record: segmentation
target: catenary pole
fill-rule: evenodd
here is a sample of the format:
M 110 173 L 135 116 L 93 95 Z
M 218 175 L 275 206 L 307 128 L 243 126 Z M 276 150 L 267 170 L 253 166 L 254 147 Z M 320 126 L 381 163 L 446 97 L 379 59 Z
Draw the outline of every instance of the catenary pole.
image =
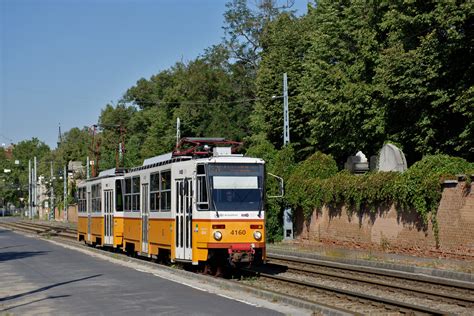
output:
M 28 215 L 29 219 L 32 219 L 32 173 L 31 162 L 31 158 L 28 163 Z
M 289 122 L 288 96 L 287 73 L 283 73 L 283 99 L 284 103 L 283 108 L 283 119 L 284 123 L 283 130 L 283 142 L 284 146 L 288 145 L 290 141 Z M 283 228 L 284 236 L 283 236 L 285 240 L 289 240 L 293 239 L 293 229 L 292 210 L 286 205 L 283 214 Z
M 289 124 L 289 120 L 288 99 L 288 94 L 287 77 L 287 73 L 283 73 L 283 89 L 284 109 L 284 136 L 283 134 L 284 141 L 284 145 L 287 145 L 290 141 Z
M 180 119 L 178 116 L 176 124 L 176 147 L 178 146 L 180 139 Z
M 86 179 L 89 179 L 90 175 L 90 170 L 89 168 L 90 164 L 90 160 L 89 156 L 87 156 L 86 167 Z
M 34 156 L 33 179 L 33 216 L 34 218 L 37 214 L 37 158 L 38 157 Z
M 67 193 L 68 195 L 67 188 L 67 168 L 65 164 L 64 168 L 64 172 L 63 176 L 64 182 L 64 212 L 65 220 L 66 222 L 68 221 L 67 214 L 68 216 L 67 207 L 68 207 L 67 200 Z
M 49 215 L 49 219 L 51 220 L 54 218 L 55 214 L 55 210 L 54 206 L 55 201 L 54 190 L 54 184 L 53 177 L 54 179 L 53 166 L 53 161 L 51 161 L 50 164 L 50 171 L 51 179 L 50 177 L 51 187 L 51 210 Z

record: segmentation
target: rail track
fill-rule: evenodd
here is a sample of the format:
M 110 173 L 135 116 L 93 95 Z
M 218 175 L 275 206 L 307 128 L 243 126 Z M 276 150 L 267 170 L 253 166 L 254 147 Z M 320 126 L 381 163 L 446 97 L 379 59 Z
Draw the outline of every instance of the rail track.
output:
M 73 229 L 56 225 L 52 225 L 44 224 L 22 221 L 1 221 L 0 226 L 2 226 L 10 229 L 33 233 L 44 236 L 55 236 L 72 240 L 76 240 L 77 236 L 77 231 Z
M 443 314 L 470 315 L 474 314 L 474 283 L 405 272 L 327 261 L 287 256 L 268 253 L 269 262 L 266 266 L 244 270 L 245 277 L 239 282 L 293 298 L 355 314 L 375 314 L 398 315 L 402 314 L 439 315 Z M 77 230 L 63 226 L 35 223 L 23 221 L 1 221 L 0 225 L 11 229 L 36 233 L 43 236 L 55 236 L 75 241 Z
M 370 314 L 445 314 L 472 315 L 474 311 L 474 283 L 446 279 L 411 273 L 353 265 L 321 260 L 317 260 L 269 254 L 269 264 L 264 267 L 246 270 L 254 277 L 243 281 L 267 289 L 278 289 L 279 293 L 296 296 L 311 302 L 332 306 L 337 306 L 353 313 Z

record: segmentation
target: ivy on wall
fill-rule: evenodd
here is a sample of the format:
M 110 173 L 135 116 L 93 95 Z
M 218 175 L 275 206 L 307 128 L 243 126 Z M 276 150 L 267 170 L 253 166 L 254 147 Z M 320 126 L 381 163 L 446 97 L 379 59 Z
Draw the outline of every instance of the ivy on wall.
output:
M 420 161 L 414 164 L 405 173 L 389 172 L 373 172 L 362 175 L 353 175 L 346 171 L 337 172 L 336 164 L 332 157 L 321 153 L 316 153 L 308 159 L 297 165 L 288 181 L 286 197 L 293 208 L 302 208 L 305 217 L 309 217 L 314 211 L 325 205 L 338 208 L 344 205 L 349 213 L 356 211 L 376 212 L 382 207 L 394 203 L 401 212 L 408 211 L 416 211 L 427 225 L 430 212 L 435 215 L 441 198 L 442 188 L 441 184 L 446 179 L 452 178 L 460 174 L 472 174 L 474 170 L 474 164 L 460 158 L 443 155 L 434 155 L 426 156 Z M 435 216 L 431 216 L 435 225 L 434 229 L 437 230 Z

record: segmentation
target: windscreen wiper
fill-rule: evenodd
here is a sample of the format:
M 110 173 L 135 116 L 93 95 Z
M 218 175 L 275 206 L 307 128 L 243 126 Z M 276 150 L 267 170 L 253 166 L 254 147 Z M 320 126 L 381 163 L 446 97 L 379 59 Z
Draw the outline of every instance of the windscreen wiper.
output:
M 212 200 L 212 202 L 214 206 L 216 213 L 217 218 L 219 218 L 219 214 L 214 200 Z

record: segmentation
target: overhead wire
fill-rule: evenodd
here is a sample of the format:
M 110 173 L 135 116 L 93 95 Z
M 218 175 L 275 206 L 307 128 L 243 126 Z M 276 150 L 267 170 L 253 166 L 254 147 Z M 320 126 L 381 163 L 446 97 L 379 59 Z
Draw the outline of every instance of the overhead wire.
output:
M 162 105 L 179 105 L 183 104 L 188 105 L 208 105 L 231 104 L 239 104 L 252 102 L 256 101 L 273 100 L 278 99 L 284 96 L 273 96 L 275 97 L 261 98 L 255 98 L 245 99 L 230 101 L 215 101 L 209 102 L 187 101 L 175 101 L 171 102 L 161 101 L 156 101 L 140 99 L 135 99 L 128 101 L 124 101 L 125 104 L 133 103 L 137 105 L 143 104 Z M 291 98 L 291 96 L 288 97 Z

